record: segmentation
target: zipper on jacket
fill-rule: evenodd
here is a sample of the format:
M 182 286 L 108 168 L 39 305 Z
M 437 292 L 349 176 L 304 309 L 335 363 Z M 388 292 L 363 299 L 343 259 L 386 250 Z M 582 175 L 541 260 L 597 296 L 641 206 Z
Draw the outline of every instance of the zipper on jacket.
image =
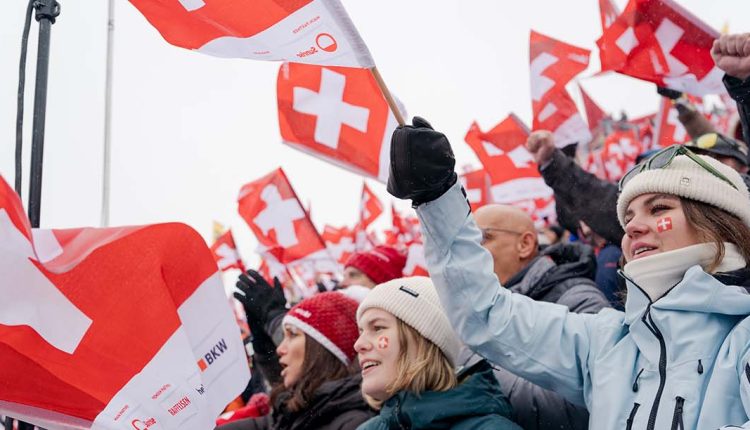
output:
M 634 403 L 633 407 L 626 422 L 627 426 L 626 425 L 626 430 L 631 430 L 634 420 L 636 414 L 640 406 L 640 404 L 638 403 Z
M 684 430 L 683 417 L 683 408 L 685 399 L 680 396 L 676 397 L 676 403 L 672 423 L 671 430 Z
M 638 373 L 633 384 L 632 388 L 633 392 L 638 392 L 639 388 L 638 381 L 645 368 L 642 368 Z
M 644 325 L 652 332 L 659 342 L 660 346 L 660 350 L 659 363 L 658 367 L 660 380 L 659 386 L 650 413 L 647 428 L 647 430 L 654 430 L 660 401 L 666 382 L 666 366 L 667 354 L 665 341 L 663 336 L 653 321 L 650 314 L 650 304 L 649 307 L 642 318 Z
M 697 370 L 698 374 L 703 374 L 704 370 L 701 359 L 699 359 L 698 362 L 698 366 Z

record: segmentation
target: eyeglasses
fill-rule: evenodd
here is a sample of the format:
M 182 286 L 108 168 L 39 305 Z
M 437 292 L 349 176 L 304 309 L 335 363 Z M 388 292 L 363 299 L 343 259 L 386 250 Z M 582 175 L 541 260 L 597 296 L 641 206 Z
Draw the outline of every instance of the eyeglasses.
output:
M 622 177 L 619 182 L 619 192 L 621 192 L 627 183 L 636 176 L 644 171 L 650 170 L 663 169 L 670 165 L 677 155 L 684 155 L 710 173 L 720 179 L 724 181 L 737 190 L 737 187 L 724 175 L 704 160 L 682 145 L 673 145 L 659 151 L 643 162 L 635 166 Z
M 489 239 L 490 238 L 488 234 L 488 232 L 492 232 L 492 231 L 511 234 L 520 235 L 524 233 L 511 230 L 498 228 L 481 228 L 480 230 L 482 234 L 482 240 L 484 241 Z

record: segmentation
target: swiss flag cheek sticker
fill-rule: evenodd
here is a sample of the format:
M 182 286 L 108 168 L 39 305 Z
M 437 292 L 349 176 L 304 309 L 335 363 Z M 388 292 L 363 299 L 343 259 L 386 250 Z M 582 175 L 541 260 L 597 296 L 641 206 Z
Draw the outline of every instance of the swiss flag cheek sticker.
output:
M 666 217 L 659 219 L 656 224 L 658 233 L 659 232 L 663 232 L 671 230 L 673 225 L 670 217 Z
M 378 339 L 378 348 L 381 349 L 387 349 L 389 345 L 389 338 L 385 336 L 380 336 Z

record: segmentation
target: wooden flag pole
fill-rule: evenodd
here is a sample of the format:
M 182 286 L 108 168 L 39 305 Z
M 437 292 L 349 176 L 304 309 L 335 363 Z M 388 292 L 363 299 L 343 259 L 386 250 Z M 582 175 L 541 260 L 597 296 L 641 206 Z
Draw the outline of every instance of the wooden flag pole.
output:
M 396 102 L 382 78 L 376 66 L 369 69 L 374 77 L 383 94 L 399 125 L 403 126 L 405 123 L 404 119 Z

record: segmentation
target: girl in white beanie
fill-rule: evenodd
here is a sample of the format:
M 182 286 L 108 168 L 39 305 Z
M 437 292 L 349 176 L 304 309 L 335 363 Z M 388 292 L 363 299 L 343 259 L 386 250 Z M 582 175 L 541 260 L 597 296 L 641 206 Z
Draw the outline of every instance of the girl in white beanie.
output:
M 414 430 L 438 428 L 451 429 L 521 429 L 509 420 L 510 407 L 491 371 L 474 374 L 461 384 L 457 383 L 454 368 L 460 344 L 445 315 L 436 292 L 429 277 L 411 277 L 392 280 L 376 286 L 361 303 L 357 311 L 357 318 L 360 334 L 355 346 L 362 372 L 362 391 L 369 404 L 380 411 L 380 415 L 363 424 L 358 430 L 380 430 L 409 428 Z
M 564 395 L 569 401 L 586 406 L 590 413 L 589 429 L 713 429 L 750 428 L 750 275 L 750 197 L 739 173 L 712 158 L 696 155 L 682 146 L 671 146 L 660 151 L 623 177 L 617 207 L 618 218 L 625 231 L 621 249 L 627 262 L 622 273 L 628 282 L 625 312 L 606 309 L 595 315 L 573 314 L 562 306 L 534 301 L 503 289 L 493 273 L 492 257 L 479 244 L 480 233 L 465 210 L 465 198 L 456 186 L 438 199 L 417 208 L 426 236 L 426 257 L 443 305 L 464 342 L 483 357 L 537 384 Z

